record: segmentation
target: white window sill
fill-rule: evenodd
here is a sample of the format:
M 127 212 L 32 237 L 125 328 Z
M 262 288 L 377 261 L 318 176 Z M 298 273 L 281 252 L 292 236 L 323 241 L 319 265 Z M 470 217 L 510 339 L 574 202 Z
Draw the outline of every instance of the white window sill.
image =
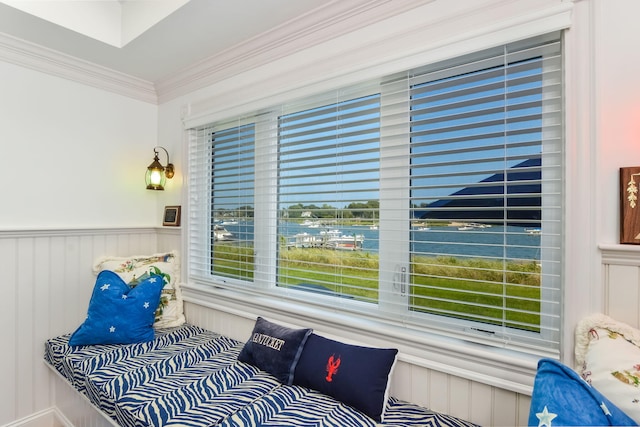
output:
M 319 334 L 335 339 L 362 345 L 381 347 L 394 347 L 399 349 L 398 359 L 403 362 L 507 390 L 527 395 L 531 395 L 538 360 L 546 355 L 534 354 L 509 349 L 469 342 L 459 339 L 426 332 L 420 332 L 367 319 L 314 306 L 310 304 L 294 303 L 264 296 L 191 283 L 182 285 L 184 301 L 248 319 L 254 319 L 259 316 L 301 327 L 311 327 Z

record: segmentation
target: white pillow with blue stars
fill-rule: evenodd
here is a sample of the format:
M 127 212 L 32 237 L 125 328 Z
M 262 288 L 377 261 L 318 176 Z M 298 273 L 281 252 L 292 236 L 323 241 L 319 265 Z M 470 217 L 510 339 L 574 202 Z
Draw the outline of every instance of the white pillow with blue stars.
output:
M 155 311 L 159 304 L 161 292 L 164 286 L 164 282 L 161 276 L 153 275 L 133 287 L 126 284 L 114 271 L 104 270 L 98 275 L 90 301 L 86 321 L 70 336 L 69 345 L 129 344 L 154 340 L 154 330 L 153 326 Z

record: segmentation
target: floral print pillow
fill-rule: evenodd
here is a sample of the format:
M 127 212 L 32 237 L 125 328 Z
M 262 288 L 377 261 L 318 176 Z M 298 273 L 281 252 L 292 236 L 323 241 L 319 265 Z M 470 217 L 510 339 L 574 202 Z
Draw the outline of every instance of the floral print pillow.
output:
M 125 257 L 104 257 L 96 260 L 93 270 L 95 275 L 104 270 L 109 270 L 118 274 L 129 286 L 133 286 L 145 280 L 151 275 L 159 275 L 163 278 L 165 285 L 162 290 L 159 307 L 156 308 L 154 327 L 158 328 L 179 326 L 186 322 L 183 312 L 183 302 L 180 287 L 178 282 L 180 274 L 180 266 L 176 250 L 171 252 L 148 255 Z
M 609 318 L 606 322 L 598 322 L 583 330 L 583 334 L 587 335 L 588 342 L 583 357 L 577 359 L 583 359 L 580 367 L 583 378 L 612 402 L 638 423 L 640 423 L 640 346 L 640 331 Z

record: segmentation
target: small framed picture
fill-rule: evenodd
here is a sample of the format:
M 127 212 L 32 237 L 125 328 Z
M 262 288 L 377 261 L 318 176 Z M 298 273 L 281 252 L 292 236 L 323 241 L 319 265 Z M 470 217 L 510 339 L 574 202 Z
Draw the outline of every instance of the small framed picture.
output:
M 640 182 L 640 167 L 622 167 L 620 171 L 620 244 L 640 244 L 640 200 L 638 200 L 638 190 Z
M 163 226 L 180 226 L 181 212 L 181 206 L 165 206 L 164 211 Z

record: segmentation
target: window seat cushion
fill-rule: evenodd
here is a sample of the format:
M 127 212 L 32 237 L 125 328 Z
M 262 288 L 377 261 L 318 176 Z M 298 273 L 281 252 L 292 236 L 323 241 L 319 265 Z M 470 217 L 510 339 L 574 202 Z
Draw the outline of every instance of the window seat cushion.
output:
M 237 360 L 244 343 L 189 324 L 180 327 L 156 329 L 155 339 L 148 342 L 126 345 L 69 346 L 69 334 L 47 340 L 45 344 L 45 361 L 106 415 L 122 426 L 145 425 L 149 426 L 186 425 L 197 427 L 211 426 L 266 425 L 290 426 L 309 425 L 320 426 L 367 427 L 382 426 L 413 427 L 429 425 L 438 426 L 473 426 L 471 423 L 392 398 L 388 399 L 384 423 L 380 424 L 365 414 L 332 397 L 307 387 L 283 385 L 275 376 L 252 365 Z

